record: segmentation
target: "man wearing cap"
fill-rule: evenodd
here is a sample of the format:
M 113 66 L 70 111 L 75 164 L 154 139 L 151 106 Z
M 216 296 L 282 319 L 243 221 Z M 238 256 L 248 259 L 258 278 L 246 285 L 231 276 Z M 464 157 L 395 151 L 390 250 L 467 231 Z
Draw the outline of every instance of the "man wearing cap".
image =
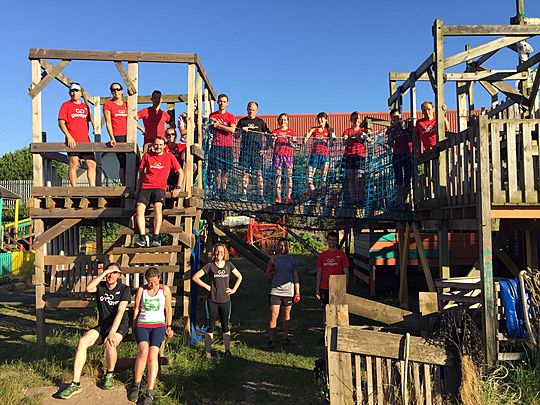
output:
M 81 86 L 77 83 L 72 83 L 69 88 L 70 100 L 62 103 L 58 116 L 58 123 L 59 127 L 64 134 L 67 146 L 70 148 L 76 147 L 77 143 L 86 143 L 90 142 L 88 131 L 89 129 L 88 122 L 91 122 L 88 105 L 81 100 Z M 86 160 L 88 182 L 91 187 L 95 186 L 96 174 L 96 163 L 93 153 L 85 152 L 81 153 L 69 152 L 68 154 L 69 166 L 68 175 L 71 186 L 76 186 L 77 182 L 77 169 L 79 165 L 79 160 L 82 159 Z
M 163 139 L 165 138 L 165 124 L 171 124 L 174 128 L 174 123 L 171 119 L 170 115 L 167 112 L 160 109 L 162 94 L 160 90 L 154 90 L 151 96 L 152 106 L 140 110 L 135 118 L 137 120 L 142 119 L 144 127 L 140 127 L 137 123 L 138 128 L 143 132 L 145 152 L 147 148 L 145 145 L 152 144 L 155 137 Z
M 73 380 L 59 395 L 62 399 L 67 399 L 81 392 L 80 378 L 86 359 L 87 349 L 96 344 L 105 344 L 105 359 L 107 370 L 104 377 L 103 389 L 113 389 L 114 378 L 113 374 L 117 359 L 117 347 L 126 335 L 129 328 L 126 309 L 131 300 L 131 292 L 129 286 L 123 284 L 121 280 L 121 269 L 118 263 L 110 263 L 101 274 L 92 280 L 86 288 L 86 292 L 95 294 L 98 316 L 98 322 L 97 326 L 89 330 L 80 338 L 75 356 Z

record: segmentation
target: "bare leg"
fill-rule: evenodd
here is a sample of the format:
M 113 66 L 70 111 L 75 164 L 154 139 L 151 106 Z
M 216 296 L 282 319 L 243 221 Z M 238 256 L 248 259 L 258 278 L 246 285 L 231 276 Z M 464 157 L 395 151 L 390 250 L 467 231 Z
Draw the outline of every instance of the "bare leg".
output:
M 313 178 L 315 174 L 315 168 L 311 166 L 309 166 L 308 169 L 308 180 L 307 178 L 308 185 L 311 191 L 314 191 L 315 189 Z
M 87 349 L 97 343 L 101 343 L 101 338 L 99 334 L 96 330 L 92 329 L 84 334 L 80 339 L 78 345 L 75 357 L 74 364 L 73 381 L 79 383 L 83 367 L 86 361 L 87 353 Z
M 77 184 L 77 169 L 79 165 L 79 160 L 78 156 L 69 156 L 68 159 L 69 161 L 68 176 L 71 186 L 75 187 Z
M 324 165 L 322 177 L 321 182 L 321 187 L 325 187 L 326 185 L 326 181 L 329 168 L 329 163 L 325 163 Z
M 151 346 L 149 349 L 148 358 L 147 363 L 148 361 L 147 385 L 147 390 L 153 390 L 155 385 L 159 368 L 159 363 L 158 359 L 159 351 L 159 347 Z
M 95 161 L 93 160 L 86 160 L 87 170 L 87 175 L 88 181 L 90 186 L 93 187 L 96 185 L 96 168 L 97 166 Z
M 138 353 L 135 364 L 134 381 L 137 385 L 141 383 L 148 357 L 149 353 L 149 346 L 148 342 L 144 341 L 138 344 Z
M 224 346 L 226 351 L 229 351 L 230 349 L 231 333 L 229 332 L 227 332 L 223 334 L 223 336 Z
M 262 170 L 258 170 L 257 175 L 258 179 L 259 195 L 262 198 L 264 194 L 264 181 L 262 173 Z
M 222 178 L 223 174 L 221 169 L 218 169 L 217 172 L 217 177 L 216 175 L 217 183 L 217 188 L 218 190 L 222 190 L 223 188 L 223 183 Z
M 286 189 L 286 198 L 291 198 L 292 194 L 293 171 L 293 168 L 292 166 L 288 168 L 287 169 Z
M 211 348 L 213 337 L 213 333 L 205 333 L 205 348 L 207 355 L 210 353 L 211 353 Z
M 136 222 L 137 220 L 137 225 L 139 232 L 140 236 L 145 234 L 145 214 L 146 206 L 142 203 L 138 202 L 136 207 L 137 211 Z
M 117 344 L 113 345 L 107 340 L 105 344 L 105 359 L 107 371 L 111 372 L 114 371 L 117 360 L 118 355 L 117 354 L 117 347 L 121 342 L 123 338 L 122 334 L 116 333 Z
M 280 305 L 271 305 L 270 307 L 270 311 L 269 332 L 269 340 L 272 341 L 274 340 L 275 336 L 274 337 L 276 326 L 277 328 L 277 320 L 279 315 Z
M 283 318 L 282 322 L 283 328 L 283 339 L 287 338 L 288 336 L 290 320 L 290 317 L 292 306 L 284 306 L 283 309 Z
M 250 175 L 249 175 L 248 171 L 244 171 L 243 174 L 243 179 L 242 183 L 243 189 L 243 196 L 246 197 L 247 197 L 247 193 L 249 185 L 249 179 Z
M 228 173 L 224 172 L 222 174 L 222 188 L 224 192 L 227 188 L 227 174 Z
M 162 208 L 163 204 L 159 202 L 155 202 L 157 203 L 154 203 L 154 233 L 155 235 L 159 235 L 162 223 L 163 216 L 162 215 Z

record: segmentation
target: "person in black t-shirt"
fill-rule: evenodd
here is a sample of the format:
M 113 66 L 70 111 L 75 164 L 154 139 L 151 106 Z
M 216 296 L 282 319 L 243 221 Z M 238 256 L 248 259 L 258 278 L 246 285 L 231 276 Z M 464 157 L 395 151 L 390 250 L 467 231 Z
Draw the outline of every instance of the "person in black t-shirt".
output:
M 247 202 L 247 193 L 250 181 L 250 173 L 252 170 L 256 173 L 259 191 L 259 196 L 262 201 L 263 196 L 264 184 L 262 172 L 263 164 L 263 158 L 265 150 L 264 146 L 266 137 L 270 132 L 264 120 L 255 116 L 259 108 L 257 102 L 250 101 L 247 106 L 247 117 L 242 118 L 238 121 L 237 128 L 240 129 L 242 136 L 240 148 L 239 164 L 243 171 L 243 192 L 241 199 Z
M 121 267 L 116 263 L 110 263 L 101 274 L 92 280 L 86 288 L 86 292 L 95 294 L 98 313 L 98 322 L 97 326 L 89 330 L 80 338 L 75 356 L 73 380 L 59 395 L 63 400 L 81 392 L 80 380 L 82 369 L 86 360 L 87 349 L 96 344 L 105 344 L 105 355 L 107 370 L 104 377 L 103 388 L 108 389 L 113 389 L 113 374 L 117 358 L 117 347 L 126 335 L 129 329 L 126 309 L 131 300 L 131 289 L 121 281 Z
M 207 311 L 210 315 L 209 326 L 205 335 L 206 358 L 211 358 L 211 347 L 215 325 L 218 315 L 220 319 L 223 334 L 223 338 L 225 349 L 225 356 L 230 358 L 230 337 L 229 320 L 231 309 L 230 295 L 234 294 L 242 281 L 242 275 L 231 262 L 228 261 L 229 257 L 227 246 L 222 242 L 218 242 L 214 247 L 212 261 L 206 265 L 195 274 L 192 279 L 196 284 L 210 292 L 209 296 L 206 303 L 207 307 Z M 230 289 L 230 278 L 231 272 L 236 278 L 234 286 Z M 209 285 L 200 279 L 203 275 L 208 275 Z

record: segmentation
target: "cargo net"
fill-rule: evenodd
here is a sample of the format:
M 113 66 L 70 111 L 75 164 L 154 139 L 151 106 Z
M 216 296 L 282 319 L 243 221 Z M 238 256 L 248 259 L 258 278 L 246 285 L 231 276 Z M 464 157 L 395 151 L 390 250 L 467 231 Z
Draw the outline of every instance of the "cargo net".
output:
M 398 195 L 395 187 L 392 150 L 387 146 L 385 131 L 372 132 L 368 134 L 372 141 L 364 143 L 366 149 L 365 158 L 351 158 L 345 156 L 346 138 L 339 137 L 324 140 L 311 138 L 307 141 L 302 137 L 291 137 L 285 146 L 282 138 L 278 140 L 275 135 L 256 132 L 237 132 L 229 137 L 233 146 L 215 146 L 215 129 L 206 122 L 204 127 L 203 146 L 206 156 L 203 167 L 203 181 L 205 193 L 204 209 L 227 210 L 249 215 L 266 214 L 293 217 L 313 217 L 329 219 L 372 218 L 403 209 L 398 202 Z M 317 150 L 324 154 L 315 154 Z

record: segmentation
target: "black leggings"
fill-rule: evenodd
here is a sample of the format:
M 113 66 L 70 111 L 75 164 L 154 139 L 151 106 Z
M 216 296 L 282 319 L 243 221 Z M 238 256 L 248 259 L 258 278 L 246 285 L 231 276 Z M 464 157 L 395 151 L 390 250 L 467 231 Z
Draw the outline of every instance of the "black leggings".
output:
M 229 326 L 229 321 L 231 310 L 231 301 L 220 303 L 215 302 L 208 300 L 206 302 L 206 308 L 207 318 L 209 318 L 209 325 L 207 331 L 209 333 L 213 333 L 218 315 L 220 319 L 222 330 L 223 333 L 227 333 L 230 331 Z

